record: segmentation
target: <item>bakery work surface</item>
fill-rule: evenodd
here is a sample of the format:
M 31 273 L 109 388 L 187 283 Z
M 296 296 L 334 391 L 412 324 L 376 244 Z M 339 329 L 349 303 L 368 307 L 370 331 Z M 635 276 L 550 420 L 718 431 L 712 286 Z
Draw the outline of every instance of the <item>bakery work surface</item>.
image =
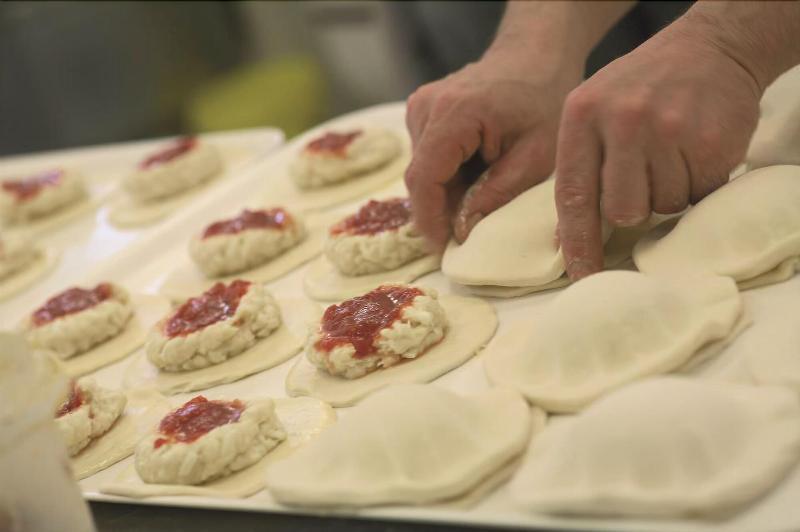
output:
M 763 496 L 710 516 L 693 513 L 691 490 L 701 483 L 707 463 L 692 462 L 681 482 L 675 499 L 688 517 L 665 516 L 643 510 L 631 517 L 574 517 L 536 512 L 511 499 L 516 485 L 540 480 L 546 475 L 508 482 L 530 435 L 535 443 L 545 421 L 542 410 L 526 406 L 521 395 L 551 412 L 552 436 L 598 432 L 577 422 L 581 419 L 615 427 L 625 436 L 633 421 L 644 426 L 647 412 L 618 408 L 613 389 L 636 379 L 670 373 L 682 376 L 650 379 L 651 387 L 629 387 L 637 398 L 678 391 L 688 401 L 695 397 L 694 383 L 715 383 L 695 396 L 741 407 L 743 424 L 703 433 L 702 415 L 715 417 L 712 406 L 666 433 L 695 430 L 722 459 L 736 454 L 719 435 L 771 430 L 796 414 L 787 390 L 739 401 L 741 383 L 778 384 L 798 390 L 800 363 L 780 357 L 797 351 L 800 277 L 740 293 L 731 279 L 717 278 L 699 288 L 688 283 L 665 291 L 642 281 L 645 276 L 629 271 L 598 275 L 596 282 L 513 297 L 474 298 L 472 287 L 460 286 L 429 266 L 408 278 L 391 269 L 370 274 L 356 293 L 364 294 L 384 283 L 412 284 L 437 292 L 451 332 L 428 343 L 433 346 L 417 360 L 390 361 L 386 366 L 351 381 L 319 372 L 307 362 L 301 340 L 329 303 L 352 297 L 345 289 L 337 298 L 309 289 L 309 274 L 314 272 L 323 251 L 321 244 L 315 256 L 312 252 L 276 275 L 258 278 L 258 267 L 232 276 L 265 285 L 284 317 L 264 339 L 257 339 L 212 365 L 202 357 L 190 361 L 191 371 L 175 374 L 160 372 L 152 365 L 157 356 L 143 348 L 90 374 L 99 385 L 115 389 L 156 388 L 174 408 L 201 394 L 214 398 L 274 398 L 276 415 L 284 422 L 287 438 L 274 452 L 294 451 L 292 439 L 305 431 L 310 443 L 282 462 L 296 469 L 274 467 L 249 479 L 243 487 L 217 480 L 197 486 L 143 485 L 133 455 L 79 482 L 100 531 L 324 530 L 416 532 L 479 529 L 744 532 L 780 532 L 800 529 L 800 471 L 792 459 L 798 438 L 793 427 L 774 434 L 775 438 L 753 438 L 753 452 L 780 455 L 771 469 L 744 484 L 774 483 Z M 327 131 L 377 130 L 394 132 L 400 139 L 398 161 L 408 156 L 402 102 L 362 110 L 327 122 L 241 168 L 214 186 L 214 194 L 200 194 L 152 229 L 116 246 L 114 253 L 98 256 L 85 245 L 67 253 L 73 265 L 81 254 L 90 254 L 91 268 L 65 270 L 41 288 L 0 304 L 4 327 L 15 325 L 47 295 L 76 283 L 88 287 L 107 280 L 125 286 L 132 294 L 159 295 L 177 304 L 214 288 L 189 259 L 189 240 L 212 223 L 250 209 L 283 207 L 302 218 L 313 238 L 315 223 L 331 225 L 357 211 L 367 200 L 404 196 L 402 164 L 385 166 L 356 183 L 335 183 L 330 194 L 299 188 L 289 179 L 291 162 L 310 140 Z M 614 360 L 608 361 L 605 375 L 571 375 L 569 367 L 559 368 L 563 390 L 582 378 L 597 386 L 565 399 L 548 395 L 546 387 L 513 391 L 495 387 L 517 388 L 514 377 L 530 370 L 525 360 L 512 359 L 516 335 L 542 325 L 555 332 L 570 313 L 601 315 L 599 301 L 625 286 L 634 296 L 620 299 L 618 313 L 633 322 L 645 313 L 635 305 L 655 298 L 666 303 L 646 307 L 661 322 L 686 333 L 678 350 L 669 345 L 658 351 L 658 369 L 631 361 L 638 373 L 632 378 L 614 375 Z M 402 490 L 378 484 L 365 490 L 354 467 L 352 478 L 335 466 L 350 459 L 347 435 L 333 429 L 338 425 L 369 440 L 397 441 L 406 436 L 409 427 L 427 431 L 425 420 L 448 432 L 423 444 L 426 451 L 452 467 L 424 467 L 404 453 L 416 440 L 370 450 L 371 465 L 392 471 L 391 463 L 417 466 Z M 474 428 L 475 436 L 464 440 L 476 449 L 500 449 L 470 485 L 435 476 L 474 468 L 463 448 L 445 448 L 449 437 Z M 308 504 L 297 488 L 319 468 L 317 437 L 335 451 L 338 463 L 325 467 L 315 496 L 329 504 Z M 336 505 L 336 493 L 324 490 L 339 473 L 346 479 L 340 487 L 373 502 L 359 507 Z M 592 444 L 609 452 L 594 464 L 621 458 L 611 442 L 588 437 L 567 451 L 592 458 Z M 546 349 L 562 349 L 558 335 L 541 333 L 541 375 L 552 369 Z M 663 396 L 651 404 L 653 413 L 671 416 L 683 405 Z M 183 296 L 173 282 L 189 277 L 174 272 L 188 271 L 202 282 Z M 398 425 L 370 432 L 376 411 L 393 416 Z M 645 335 L 653 344 L 663 340 L 663 329 L 627 331 L 634 341 Z M 606 340 L 571 355 L 588 353 L 604 365 Z M 291 422 L 293 404 L 303 405 L 315 414 Z M 588 327 L 569 339 L 609 339 Z M 546 449 L 569 475 L 570 461 L 551 447 Z M 414 388 L 430 381 L 438 391 L 430 397 Z M 699 331 L 685 331 L 684 316 L 703 325 Z M 305 396 L 310 395 L 336 406 L 336 425 L 325 404 Z M 386 405 L 390 385 L 403 404 Z M 431 491 L 413 481 L 430 474 Z M 382 496 L 404 501 L 385 505 Z M 662 444 L 659 431 L 646 435 Z M 598 321 L 601 332 L 615 324 Z M 496 415 L 486 415 L 487 405 L 496 407 Z M 674 448 L 692 443 L 676 438 Z M 512 432 L 520 426 L 525 442 Z M 273 346 L 262 356 L 258 351 L 265 345 Z M 444 410 L 422 409 L 433 403 Z M 403 412 L 405 403 L 418 410 Z M 580 297 L 593 299 L 582 307 Z

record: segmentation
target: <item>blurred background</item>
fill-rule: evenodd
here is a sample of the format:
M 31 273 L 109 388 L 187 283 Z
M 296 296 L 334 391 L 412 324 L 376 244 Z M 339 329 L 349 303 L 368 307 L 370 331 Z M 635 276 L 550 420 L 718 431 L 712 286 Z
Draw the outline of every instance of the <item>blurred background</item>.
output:
M 264 126 L 278 126 L 290 137 L 331 116 L 378 103 L 405 99 L 418 85 L 439 78 L 480 57 L 493 36 L 504 9 L 504 2 L 382 2 L 348 1 L 240 2 L 0 2 L 0 155 L 185 133 Z M 641 2 L 600 44 L 587 62 L 587 75 L 628 51 L 685 11 L 689 2 Z

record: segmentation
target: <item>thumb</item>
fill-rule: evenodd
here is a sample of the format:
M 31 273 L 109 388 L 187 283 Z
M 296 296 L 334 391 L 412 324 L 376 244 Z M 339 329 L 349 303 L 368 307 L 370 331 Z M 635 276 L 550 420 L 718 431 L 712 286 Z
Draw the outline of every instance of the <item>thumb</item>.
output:
M 554 155 L 549 147 L 534 139 L 520 141 L 492 165 L 466 192 L 453 221 L 454 238 L 460 243 L 464 241 L 477 223 L 492 212 L 506 204 L 523 192 L 547 179 L 554 170 Z

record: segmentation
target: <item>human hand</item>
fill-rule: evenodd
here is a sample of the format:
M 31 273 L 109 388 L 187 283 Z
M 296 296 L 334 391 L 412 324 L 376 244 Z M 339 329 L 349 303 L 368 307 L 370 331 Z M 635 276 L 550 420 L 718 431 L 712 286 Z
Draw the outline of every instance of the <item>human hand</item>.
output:
M 459 242 L 463 241 L 480 219 L 552 174 L 555 163 L 555 149 L 559 117 L 565 96 L 582 80 L 582 61 L 543 60 L 537 68 L 523 67 L 519 62 L 523 55 L 530 56 L 534 51 L 517 49 L 492 54 L 441 80 L 422 86 L 409 98 L 406 120 L 413 146 L 413 157 L 405 176 L 412 202 L 415 223 L 418 229 L 438 251 L 445 246 L 452 231 Z M 470 187 L 463 174 L 465 164 L 478 155 L 490 170 Z
M 569 94 L 564 106 L 558 140 L 556 198 L 559 221 L 559 238 L 570 279 L 576 280 L 602 269 L 601 217 L 617 227 L 638 225 L 653 212 L 665 214 L 680 212 L 727 182 L 730 171 L 742 160 L 757 122 L 762 88 L 752 73 L 703 32 L 679 20 L 632 52 L 610 64 Z

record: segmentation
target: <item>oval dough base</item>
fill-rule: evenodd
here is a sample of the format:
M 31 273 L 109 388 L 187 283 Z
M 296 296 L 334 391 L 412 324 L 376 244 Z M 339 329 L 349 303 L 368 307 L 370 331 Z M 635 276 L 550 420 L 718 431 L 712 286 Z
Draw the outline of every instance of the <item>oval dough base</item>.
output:
M 161 496 L 197 496 L 231 498 L 244 498 L 261 491 L 265 486 L 265 472 L 270 465 L 285 458 L 336 421 L 336 412 L 328 405 L 312 398 L 299 398 L 295 399 L 277 398 L 274 400 L 277 414 L 287 433 L 287 438 L 256 463 L 227 477 L 196 486 L 161 484 L 147 484 L 140 479 L 133 464 L 124 470 L 115 481 L 99 488 L 102 493 L 138 498 Z
M 126 393 L 128 402 L 124 411 L 108 432 L 93 441 L 77 455 L 71 458 L 71 463 L 74 476 L 78 481 L 105 469 L 118 462 L 132 455 L 138 442 L 168 411 L 169 406 L 164 397 L 153 390 L 133 390 Z
M 145 202 L 137 201 L 120 188 L 117 192 L 117 196 L 109 205 L 107 216 L 108 221 L 116 227 L 122 229 L 139 227 L 152 224 L 175 212 L 201 193 L 228 174 L 218 174 L 206 181 L 175 195 L 166 197 L 162 199 Z
M 424 275 L 439 269 L 442 257 L 433 255 L 426 255 L 393 270 L 366 275 L 349 277 L 341 274 L 326 256 L 322 255 L 311 263 L 305 274 L 303 282 L 305 292 L 311 298 L 318 301 L 339 301 L 361 295 L 374 289 L 383 284 L 392 283 L 408 284 Z
M 50 249 L 40 249 L 40 254 L 33 262 L 26 267 L 4 279 L 0 280 L 0 301 L 8 299 L 28 288 L 51 272 L 57 264 L 60 255 L 57 251 Z
M 277 179 L 271 180 L 269 187 L 264 194 L 263 205 L 285 204 L 298 211 L 309 211 L 325 209 L 358 199 L 387 186 L 401 180 L 410 161 L 410 143 L 405 131 L 397 133 L 402 145 L 400 155 L 379 169 L 342 182 L 315 189 L 298 189 L 288 172 L 288 162 L 284 164 L 283 175 Z M 283 159 L 288 161 L 288 156 L 294 156 L 294 152 Z
M 351 406 L 371 393 L 392 384 L 427 383 L 465 363 L 482 349 L 494 335 L 498 322 L 494 308 L 488 303 L 480 299 L 455 296 L 442 296 L 439 300 L 445 311 L 449 322 L 449 327 L 442 341 L 417 358 L 405 361 L 385 369 L 379 369 L 360 378 L 350 380 L 330 375 L 314 367 L 304 355 L 299 357 L 287 376 L 286 383 L 287 394 L 291 396 L 311 396 L 327 402 L 336 407 Z
M 187 255 L 182 263 L 166 277 L 158 291 L 175 304 L 180 304 L 191 297 L 199 295 L 218 282 L 229 282 L 235 279 L 244 279 L 252 282 L 265 283 L 272 281 L 287 274 L 320 254 L 322 251 L 328 228 L 338 217 L 330 214 L 308 217 L 307 224 L 308 232 L 306 238 L 302 242 L 266 263 L 260 266 L 234 274 L 216 278 L 208 278 L 196 266 Z
M 58 359 L 58 364 L 70 377 L 78 377 L 89 373 L 123 359 L 142 345 L 145 339 L 147 330 L 169 311 L 170 305 L 163 297 L 147 294 L 132 294 L 131 299 L 134 309 L 134 314 L 119 335 L 104 342 L 86 352 L 67 359 Z
M 219 364 L 195 370 L 176 372 L 161 371 L 149 362 L 144 352 L 140 353 L 126 369 L 123 381 L 124 388 L 153 387 L 166 395 L 202 390 L 223 384 L 234 382 L 248 376 L 274 367 L 290 359 L 303 349 L 303 341 L 292 334 L 284 323 L 269 336 L 259 341 L 252 347 L 242 353 Z

